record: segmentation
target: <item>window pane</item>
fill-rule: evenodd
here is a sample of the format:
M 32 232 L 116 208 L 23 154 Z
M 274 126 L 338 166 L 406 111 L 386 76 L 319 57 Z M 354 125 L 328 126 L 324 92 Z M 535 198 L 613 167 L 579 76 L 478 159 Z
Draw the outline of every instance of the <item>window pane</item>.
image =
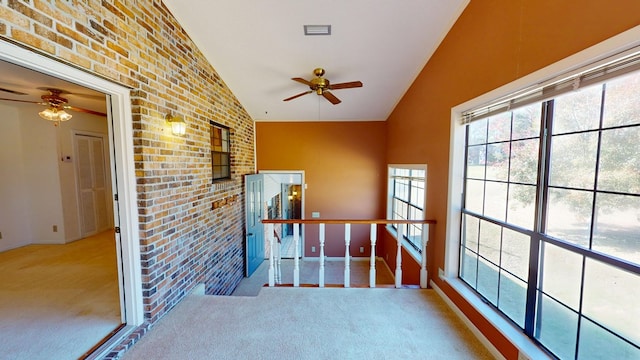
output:
M 592 244 L 592 249 L 624 259 L 640 265 L 640 197 L 609 194 L 599 194 L 596 195 L 596 224 L 594 228 L 594 232 Z
M 394 196 L 397 198 L 407 201 L 409 201 L 408 194 L 409 196 L 408 189 L 409 184 L 408 180 L 400 179 L 396 179 L 394 180 L 395 184 L 395 192 Z
M 424 207 L 424 200 L 425 196 L 423 186 L 425 185 L 421 182 L 415 181 L 411 181 L 412 186 L 411 189 L 411 203 L 421 209 L 425 208 Z
M 604 107 L 603 127 L 607 127 L 623 125 L 636 124 L 640 123 L 640 73 L 638 72 L 610 81 L 606 85 Z
M 483 213 L 484 191 L 484 182 L 476 180 L 466 180 L 465 203 L 465 209 L 481 214 Z
M 549 183 L 552 186 L 559 186 L 586 189 L 593 189 L 595 178 L 598 132 L 576 134 L 557 136 L 552 137 Z
M 476 252 L 478 251 L 479 225 L 479 219 L 475 217 L 468 215 L 464 215 L 463 219 L 464 221 L 463 225 L 464 227 L 462 244 L 468 248 Z
M 536 326 L 534 335 L 541 343 L 557 356 L 561 359 L 574 359 L 576 343 L 578 315 L 545 295 L 541 295 L 539 304 L 536 315 L 537 317 Z
M 497 180 L 506 181 L 508 180 L 509 160 L 509 143 L 499 143 L 497 144 L 491 144 L 487 146 L 487 155 L 486 178 L 490 180 Z
M 516 141 L 512 142 L 511 148 L 510 181 L 515 182 L 531 184 L 533 185 L 537 183 L 539 139 L 535 139 Z
M 500 278 L 499 300 L 498 307 L 502 311 L 522 328 L 524 328 L 525 313 L 526 305 L 526 283 L 504 272 L 501 271 Z
M 640 154 L 638 146 L 638 142 L 640 139 L 640 126 L 634 127 L 602 131 L 599 174 L 598 181 L 598 189 L 611 191 L 640 194 Z
M 549 195 L 547 213 L 547 226 L 546 233 L 551 236 L 589 248 L 589 244 L 592 206 L 593 202 L 593 193 L 584 191 L 557 189 L 549 189 Z
M 542 259 L 540 273 L 540 284 L 538 288 L 576 311 L 579 307 L 582 269 L 582 256 L 556 246 L 543 242 L 541 251 Z
M 535 209 L 536 187 L 529 185 L 523 185 L 509 184 L 509 202 L 508 207 L 507 222 L 511 224 L 517 225 L 533 231 L 533 227 L 535 218 Z
M 541 115 L 541 105 L 540 102 L 513 110 L 513 122 L 512 139 L 516 140 L 519 139 L 535 137 L 539 137 L 540 133 Z
M 613 335 L 587 319 L 582 318 L 580 328 L 580 341 L 578 353 L 579 360 L 599 360 L 604 359 L 627 360 L 635 360 L 640 359 L 640 350 L 625 342 L 619 338 Z
M 640 276 L 624 271 L 594 260 L 586 259 L 585 274 L 583 308 L 584 315 L 640 346 L 640 333 L 639 329 L 640 313 L 639 301 L 640 297 Z
M 498 283 L 498 268 L 494 265 L 479 257 L 478 265 L 477 282 L 477 291 L 485 297 L 489 301 L 494 305 L 497 305 Z
M 406 203 L 396 199 L 395 198 L 393 202 L 394 206 L 393 210 L 394 218 L 395 219 L 407 219 L 408 210 L 407 205 Z
M 500 254 L 501 232 L 501 227 L 492 223 L 484 221 L 481 221 L 480 229 L 479 248 L 479 254 L 496 264 L 500 264 Z
M 506 212 L 507 188 L 507 183 L 486 182 L 486 193 L 484 207 L 484 215 L 503 221 L 505 220 Z
M 468 148 L 467 161 L 467 178 L 484 179 L 485 177 L 486 151 L 486 145 L 482 145 L 472 146 Z
M 461 251 L 461 258 L 460 277 L 464 280 L 470 285 L 474 288 L 476 288 L 476 280 L 478 260 L 478 256 L 474 253 L 466 249 Z
M 502 251 L 501 258 L 501 267 L 509 271 L 524 280 L 528 280 L 530 244 L 530 236 L 507 229 L 503 229 Z
M 599 128 L 601 97 L 602 99 L 602 85 L 583 89 L 560 96 L 554 99 L 553 130 L 553 134 L 595 129 Z
M 508 140 L 510 139 L 511 125 L 511 112 L 506 112 L 501 114 L 495 115 L 488 119 L 488 142 L 495 142 Z
M 487 119 L 483 119 L 481 120 L 475 121 L 468 125 L 468 129 L 469 133 L 468 142 L 469 145 L 473 145 L 477 144 L 486 143 L 487 137 Z

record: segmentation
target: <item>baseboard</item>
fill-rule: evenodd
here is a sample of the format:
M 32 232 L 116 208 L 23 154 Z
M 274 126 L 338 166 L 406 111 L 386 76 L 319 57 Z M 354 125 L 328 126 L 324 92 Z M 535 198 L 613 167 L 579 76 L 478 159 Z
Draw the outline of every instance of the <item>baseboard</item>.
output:
M 433 281 L 430 281 L 430 285 L 436 292 L 463 322 L 471 331 L 476 337 L 489 351 L 496 359 L 501 360 L 507 360 L 499 351 L 484 335 L 469 319 L 446 295 Z

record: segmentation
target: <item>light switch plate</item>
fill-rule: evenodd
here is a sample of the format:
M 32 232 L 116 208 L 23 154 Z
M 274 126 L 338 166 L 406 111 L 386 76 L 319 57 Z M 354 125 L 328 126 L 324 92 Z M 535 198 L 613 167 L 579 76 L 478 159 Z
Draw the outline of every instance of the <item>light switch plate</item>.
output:
M 311 217 L 314 218 L 320 218 L 320 212 L 312 212 Z

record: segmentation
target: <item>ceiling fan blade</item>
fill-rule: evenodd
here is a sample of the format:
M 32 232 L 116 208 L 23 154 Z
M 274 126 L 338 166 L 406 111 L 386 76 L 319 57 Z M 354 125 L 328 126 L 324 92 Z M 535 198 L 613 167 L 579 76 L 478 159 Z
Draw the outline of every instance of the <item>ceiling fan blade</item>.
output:
M 309 94 L 313 92 L 314 91 L 311 90 L 304 92 L 293 96 L 285 99 L 282 100 L 284 101 L 288 101 L 299 97 L 305 95 Z
M 323 96 L 324 97 L 334 105 L 336 105 L 340 103 L 341 101 L 331 93 L 330 92 L 325 90 L 322 94 Z
M 42 105 L 46 105 L 48 104 L 38 101 L 33 101 L 14 99 L 4 98 L 0 98 L 0 100 L 9 101 L 19 102 L 37 104 Z
M 100 112 L 88 109 L 75 107 L 71 106 L 65 106 L 62 108 L 78 112 L 82 112 L 95 115 L 102 116 L 107 116 L 107 114 L 105 113 Z
M 5 88 L 1 88 L 0 86 L 0 91 L 10 93 L 15 95 L 19 95 L 23 96 L 24 95 L 29 95 L 26 93 L 17 91 Z
M 361 87 L 363 86 L 362 82 L 358 81 L 352 81 L 354 82 L 349 82 L 334 84 L 332 84 L 328 87 L 333 90 L 339 89 L 352 88 Z
M 305 79 L 297 77 L 298 78 L 292 78 L 292 80 L 302 83 L 309 86 L 312 86 L 312 83 Z

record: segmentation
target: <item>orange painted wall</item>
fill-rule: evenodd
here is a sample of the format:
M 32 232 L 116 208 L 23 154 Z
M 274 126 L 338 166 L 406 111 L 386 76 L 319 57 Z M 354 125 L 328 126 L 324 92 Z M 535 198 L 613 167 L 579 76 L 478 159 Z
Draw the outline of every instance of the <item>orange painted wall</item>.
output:
M 256 122 L 257 170 L 304 170 L 307 187 L 305 191 L 305 218 L 311 218 L 311 212 L 320 212 L 321 218 L 328 219 L 368 219 L 383 218 L 385 213 L 386 167 L 386 122 Z M 325 255 L 332 257 L 344 257 L 344 227 L 337 225 L 327 225 Z M 370 252 L 367 226 L 353 226 L 350 250 L 352 256 L 368 256 Z M 319 247 L 317 226 L 309 225 L 306 230 L 305 239 L 305 256 L 319 256 Z M 365 246 L 365 251 L 362 255 L 359 251 L 360 246 Z M 311 246 L 316 246 L 316 253 L 311 253 Z
M 547 0 L 472 0 L 413 84 L 388 119 L 388 145 L 387 160 L 391 163 L 427 163 L 428 167 L 426 217 L 438 220 L 429 244 L 429 272 L 432 276 L 444 265 L 450 126 L 451 108 L 564 58 L 640 24 L 640 0 L 614 0 L 610 1 L 592 0 L 569 1 Z M 508 359 L 517 359 L 517 351 L 505 338 L 494 329 L 459 296 L 435 276 L 430 277 L 442 288 Z

